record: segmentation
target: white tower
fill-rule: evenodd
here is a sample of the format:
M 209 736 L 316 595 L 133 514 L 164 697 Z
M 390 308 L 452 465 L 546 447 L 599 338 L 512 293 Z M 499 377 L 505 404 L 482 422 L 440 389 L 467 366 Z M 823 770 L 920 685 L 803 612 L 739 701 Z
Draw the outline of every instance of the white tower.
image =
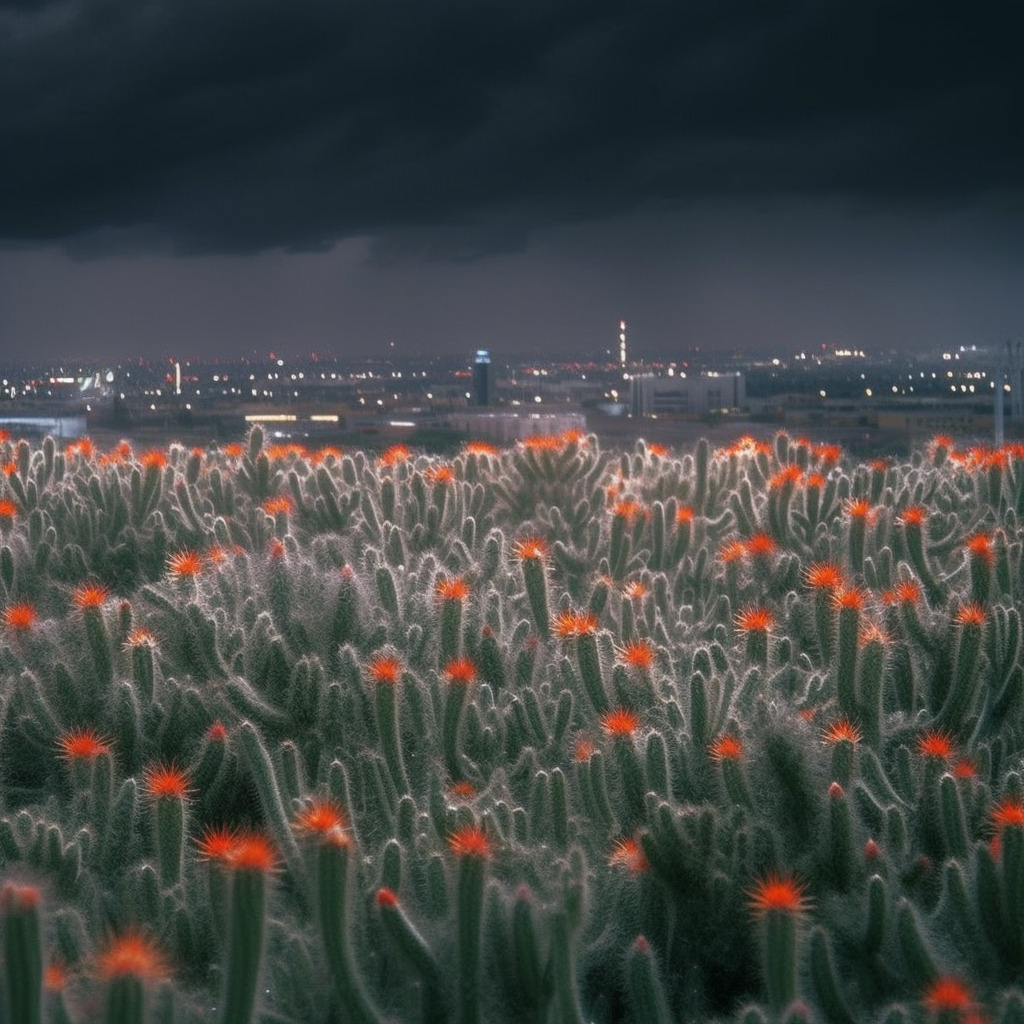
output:
M 627 360 L 626 345 L 626 324 L 625 320 L 620 320 L 619 325 L 619 360 L 621 368 L 625 369 Z

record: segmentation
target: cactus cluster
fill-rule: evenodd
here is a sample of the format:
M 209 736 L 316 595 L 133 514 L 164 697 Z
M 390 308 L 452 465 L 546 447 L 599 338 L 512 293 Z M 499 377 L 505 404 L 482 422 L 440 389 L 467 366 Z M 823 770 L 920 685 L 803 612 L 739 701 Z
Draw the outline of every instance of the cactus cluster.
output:
M 965 450 L 940 437 L 907 460 L 851 461 L 837 448 L 785 435 L 677 453 L 641 443 L 625 453 L 602 451 L 592 436 L 542 437 L 501 450 L 475 443 L 449 461 L 395 447 L 377 455 L 270 445 L 257 427 L 244 442 L 210 450 L 96 451 L 91 444 L 0 442 L 0 1019 L 32 1024 L 246 1022 L 562 1022 L 1024 1022 L 1024 663 L 1019 605 L 1024 601 L 1024 447 Z

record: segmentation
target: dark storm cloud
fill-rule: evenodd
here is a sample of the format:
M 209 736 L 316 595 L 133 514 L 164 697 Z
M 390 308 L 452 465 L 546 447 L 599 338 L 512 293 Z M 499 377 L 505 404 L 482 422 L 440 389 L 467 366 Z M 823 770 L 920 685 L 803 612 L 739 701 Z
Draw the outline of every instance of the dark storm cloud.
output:
M 860 0 L 710 0 L 658 3 L 444 0 L 292 0 L 52 0 L 0 0 L 0 239 L 62 242 L 97 248 L 244 253 L 275 247 L 316 250 L 346 236 L 381 237 L 379 253 L 398 243 L 462 255 L 521 246 L 533 229 L 722 197 L 831 196 L 896 207 L 908 203 L 969 203 L 994 193 L 1018 200 L 1024 179 L 1024 137 L 1018 122 L 1024 93 L 1011 4 Z

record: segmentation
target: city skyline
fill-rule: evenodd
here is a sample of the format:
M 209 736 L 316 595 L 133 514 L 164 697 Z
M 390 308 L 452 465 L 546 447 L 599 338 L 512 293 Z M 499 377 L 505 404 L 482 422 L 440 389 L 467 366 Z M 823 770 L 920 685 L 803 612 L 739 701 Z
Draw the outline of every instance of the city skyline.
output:
M 475 6 L 459 2 L 313 5 L 154 3 L 0 1 L 0 195 L 0 357 L 240 356 L 276 350 L 293 357 L 320 350 L 349 355 L 497 352 L 515 356 L 616 352 L 618 319 L 629 321 L 631 350 L 639 357 L 686 346 L 787 352 L 824 343 L 881 349 L 999 343 L 1024 331 L 1024 150 L 1016 120 L 1024 89 L 1002 5 L 840 3 L 615 5 L 598 2 Z

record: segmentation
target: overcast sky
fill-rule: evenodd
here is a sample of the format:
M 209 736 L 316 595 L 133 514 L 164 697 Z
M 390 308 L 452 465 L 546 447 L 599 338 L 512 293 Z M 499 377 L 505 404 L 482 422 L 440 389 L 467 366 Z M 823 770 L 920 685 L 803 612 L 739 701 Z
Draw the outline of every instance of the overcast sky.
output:
M 618 318 L 626 317 L 636 355 L 664 354 L 687 345 L 793 350 L 831 342 L 873 349 L 995 342 L 1024 333 L 1024 71 L 1020 7 L 1010 0 L 967 3 L 944 0 L 515 0 L 0 0 L 0 357 L 281 354 L 398 352 L 600 354 L 615 343 Z

